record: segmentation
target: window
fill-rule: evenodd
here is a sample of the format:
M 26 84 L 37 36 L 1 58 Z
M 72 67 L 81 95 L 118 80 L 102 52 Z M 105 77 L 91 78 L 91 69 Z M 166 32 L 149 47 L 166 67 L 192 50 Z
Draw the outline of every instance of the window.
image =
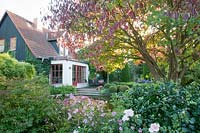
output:
M 55 64 L 51 65 L 51 77 L 52 75 L 51 80 L 52 84 L 62 84 L 62 78 L 63 68 L 62 64 Z
M 0 39 L 0 52 L 4 52 L 5 43 L 5 39 Z
M 72 74 L 73 82 L 82 83 L 88 82 L 86 80 L 86 67 L 84 66 L 79 66 L 73 65 L 73 73 Z
M 16 37 L 12 37 L 11 39 L 10 37 L 10 50 L 12 51 L 16 50 Z

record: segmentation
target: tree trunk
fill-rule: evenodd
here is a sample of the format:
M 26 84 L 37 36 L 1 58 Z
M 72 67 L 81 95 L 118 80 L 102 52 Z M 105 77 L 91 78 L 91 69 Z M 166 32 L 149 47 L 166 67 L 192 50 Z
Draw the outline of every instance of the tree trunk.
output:
M 169 69 L 168 78 L 169 82 L 171 80 L 175 82 L 177 82 L 179 78 L 179 67 L 177 59 L 176 50 L 177 48 L 172 44 L 168 47 L 169 51 L 168 58 L 169 63 L 168 63 L 169 65 Z
M 109 75 L 110 75 L 108 71 L 107 74 L 107 83 L 111 82 L 108 80 L 110 80 Z
M 142 55 L 150 71 L 154 78 L 154 79 L 159 81 L 160 80 L 165 80 L 166 76 L 165 78 L 165 75 L 161 70 L 154 59 L 153 59 L 145 49 L 142 49 L 140 52 Z

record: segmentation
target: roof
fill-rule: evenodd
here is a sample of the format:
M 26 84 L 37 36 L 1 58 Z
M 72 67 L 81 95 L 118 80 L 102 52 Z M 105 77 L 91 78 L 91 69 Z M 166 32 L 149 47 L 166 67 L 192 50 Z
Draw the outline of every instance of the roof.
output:
M 38 30 L 35 24 L 34 23 L 27 20 L 22 17 L 15 14 L 9 11 L 7 11 L 4 15 L 0 24 L 1 26 L 1 24 L 4 19 L 6 15 L 7 14 L 10 18 L 14 24 L 16 28 L 19 32 L 24 40 L 27 46 L 30 50 L 33 55 L 37 58 L 46 58 L 51 57 L 58 56 L 57 52 L 56 51 L 51 44 L 51 43 L 46 40 L 46 34 L 48 30 L 42 31 Z
M 84 64 L 88 64 L 88 62 L 83 60 L 82 61 L 77 59 L 74 59 L 68 56 L 56 56 L 50 59 L 53 61 L 62 60 L 64 60 L 76 62 L 83 63 Z

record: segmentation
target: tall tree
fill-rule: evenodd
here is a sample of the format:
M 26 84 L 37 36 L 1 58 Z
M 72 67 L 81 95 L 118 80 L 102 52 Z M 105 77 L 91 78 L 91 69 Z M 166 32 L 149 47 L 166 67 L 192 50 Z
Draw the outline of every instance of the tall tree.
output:
M 81 39 L 88 40 L 94 44 L 88 47 L 88 52 L 84 55 L 90 59 L 95 59 L 94 64 L 98 62 L 103 63 L 107 64 L 106 62 L 117 64 L 116 61 L 120 63 L 126 62 L 130 59 L 137 61 L 139 60 L 146 63 L 149 68 L 151 73 L 156 80 L 170 80 L 177 81 L 183 77 L 185 73 L 195 61 L 199 60 L 200 54 L 200 38 L 199 40 L 200 32 L 200 20 L 199 9 L 200 1 L 198 0 L 122 0 L 60 0 L 62 1 L 52 0 L 52 3 L 49 5 L 50 13 L 44 16 L 44 20 L 49 23 L 51 28 L 55 28 L 67 30 L 71 34 L 82 37 Z
M 130 74 L 130 70 L 128 62 L 123 69 L 121 71 L 121 81 L 124 82 L 130 82 L 131 81 Z

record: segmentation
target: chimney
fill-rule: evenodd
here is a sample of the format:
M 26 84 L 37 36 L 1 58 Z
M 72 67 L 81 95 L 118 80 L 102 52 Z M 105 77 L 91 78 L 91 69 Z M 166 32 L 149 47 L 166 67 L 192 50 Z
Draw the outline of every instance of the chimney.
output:
M 37 30 L 38 22 L 38 18 L 34 18 L 33 20 L 34 26 Z

